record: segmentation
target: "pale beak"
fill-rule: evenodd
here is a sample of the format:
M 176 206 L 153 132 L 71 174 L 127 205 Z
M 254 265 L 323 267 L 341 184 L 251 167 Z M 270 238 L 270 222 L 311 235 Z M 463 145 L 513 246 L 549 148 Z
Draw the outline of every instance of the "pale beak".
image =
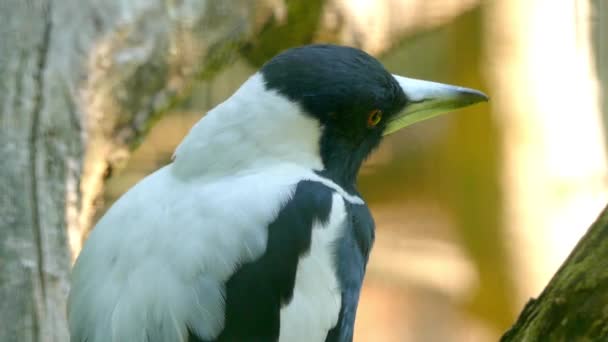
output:
M 409 102 L 406 106 L 403 111 L 397 114 L 388 121 L 387 126 L 383 134 L 388 135 L 400 129 L 416 123 L 450 111 L 454 109 L 467 106 L 484 101 L 488 101 L 488 97 L 483 93 L 477 90 L 456 86 L 414 79 L 393 75 L 403 90 L 407 97 Z

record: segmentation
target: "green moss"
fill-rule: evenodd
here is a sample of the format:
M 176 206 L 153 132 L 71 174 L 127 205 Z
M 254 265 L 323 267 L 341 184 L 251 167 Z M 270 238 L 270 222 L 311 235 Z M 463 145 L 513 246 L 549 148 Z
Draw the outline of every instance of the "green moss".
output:
M 503 337 L 502 341 L 603 341 L 608 340 L 608 275 L 605 264 L 608 259 L 608 212 L 604 212 L 588 233 L 580 242 L 537 300 L 523 311 L 513 328 Z

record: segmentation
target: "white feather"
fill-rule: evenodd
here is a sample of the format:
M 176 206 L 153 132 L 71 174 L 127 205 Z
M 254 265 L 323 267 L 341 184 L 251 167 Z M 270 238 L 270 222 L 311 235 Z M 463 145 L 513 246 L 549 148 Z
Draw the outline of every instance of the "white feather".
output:
M 208 177 L 221 177 L 237 170 L 253 169 L 287 161 L 313 169 L 321 170 L 323 167 L 319 152 L 319 142 L 321 131 L 319 121 L 303 113 L 298 105 L 275 92 L 265 89 L 262 74 L 254 74 L 233 96 L 211 111 L 195 125 L 175 152 L 175 170 L 182 175 L 204 175 Z
M 261 76 L 256 73 L 231 98 L 211 111 L 193 127 L 175 153 L 175 161 L 144 179 L 119 199 L 99 222 L 91 234 L 74 267 L 68 309 L 70 331 L 74 341 L 102 342 L 121 341 L 137 342 L 153 336 L 149 341 L 184 341 L 188 328 L 204 339 L 212 339 L 220 333 L 224 324 L 224 283 L 241 263 L 254 260 L 263 254 L 266 248 L 267 226 L 276 216 L 281 207 L 292 195 L 297 183 L 305 179 L 320 181 L 336 190 L 349 201 L 363 203 L 360 198 L 348 194 L 334 183 L 318 176 L 312 170 L 322 169 L 318 143 L 321 131 L 317 120 L 303 114 L 298 106 L 274 92 L 266 90 Z M 313 247 L 335 237 L 335 229 L 330 229 L 320 237 L 313 233 Z M 297 299 L 309 292 L 306 285 L 298 286 Z M 323 264 L 327 261 L 326 251 L 320 254 Z M 324 326 L 337 318 L 330 315 Z M 312 264 L 315 257 L 302 265 Z M 332 210 L 332 217 L 341 210 Z
M 293 297 L 289 304 L 281 309 L 280 342 L 305 342 L 324 341 L 329 330 L 337 324 L 341 303 L 341 293 L 335 267 L 335 256 L 338 239 L 342 236 L 345 223 L 346 213 L 343 197 L 336 192 L 333 197 L 331 213 L 326 224 L 316 222 L 313 228 L 310 249 L 307 255 L 299 260 L 297 271 Z

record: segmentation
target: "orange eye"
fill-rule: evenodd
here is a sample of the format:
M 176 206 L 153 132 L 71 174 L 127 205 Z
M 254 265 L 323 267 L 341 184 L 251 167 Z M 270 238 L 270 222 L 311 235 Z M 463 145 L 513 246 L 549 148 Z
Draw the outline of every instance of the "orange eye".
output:
M 382 111 L 378 109 L 372 110 L 369 114 L 367 121 L 367 125 L 369 128 L 373 128 L 374 127 L 381 121 L 382 117 Z

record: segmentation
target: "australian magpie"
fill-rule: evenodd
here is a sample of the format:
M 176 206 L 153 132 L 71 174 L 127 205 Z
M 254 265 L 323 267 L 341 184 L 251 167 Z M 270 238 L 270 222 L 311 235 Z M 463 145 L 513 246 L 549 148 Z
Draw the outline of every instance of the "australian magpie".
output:
M 93 230 L 74 266 L 68 308 L 71 342 L 320 341 L 351 341 L 359 296 L 374 235 L 374 221 L 354 182 L 361 165 L 386 135 L 401 128 L 452 109 L 487 100 L 485 95 L 475 90 L 391 75 L 377 60 L 359 49 L 330 45 L 312 45 L 288 50 L 270 60 L 228 99 L 208 112 L 190 131 L 175 151 L 173 162 L 141 180 L 110 208 Z

